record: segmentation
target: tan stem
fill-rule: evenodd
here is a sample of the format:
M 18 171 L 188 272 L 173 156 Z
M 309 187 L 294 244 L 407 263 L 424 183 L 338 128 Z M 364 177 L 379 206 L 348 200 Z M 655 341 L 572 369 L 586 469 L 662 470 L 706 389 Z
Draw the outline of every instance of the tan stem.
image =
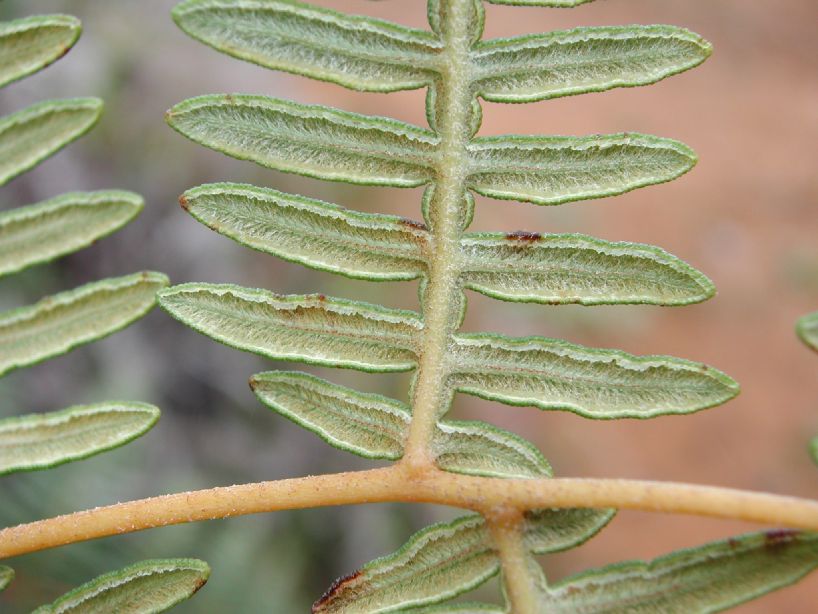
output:
M 818 502 L 796 498 L 713 487 L 643 481 L 568 478 L 528 480 L 472 477 L 432 469 L 420 472 L 401 463 L 388 468 L 216 488 L 151 498 L 108 506 L 0 530 L 0 559 L 88 540 L 169 525 L 281 510 L 382 502 L 408 502 L 433 503 L 471 509 L 491 517 L 498 509 L 579 508 L 612 508 L 696 515 L 739 520 L 798 529 L 818 531 Z
M 539 610 L 537 594 L 529 566 L 531 562 L 530 556 L 523 539 L 523 513 L 519 510 L 514 509 L 509 512 L 502 512 L 487 518 L 487 523 L 501 563 L 503 583 L 505 587 L 507 603 L 512 614 L 538 614 Z

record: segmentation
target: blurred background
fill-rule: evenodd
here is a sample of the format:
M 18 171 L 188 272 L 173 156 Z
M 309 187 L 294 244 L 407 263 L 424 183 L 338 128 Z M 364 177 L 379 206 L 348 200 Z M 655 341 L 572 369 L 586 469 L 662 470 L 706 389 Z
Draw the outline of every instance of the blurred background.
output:
M 482 133 L 585 134 L 634 130 L 683 140 L 701 155 L 697 170 L 677 181 L 615 198 L 550 208 L 478 198 L 474 230 L 574 232 L 659 245 L 711 276 L 720 291 L 706 304 L 682 308 L 509 305 L 471 293 L 465 330 L 547 335 L 593 346 L 620 348 L 636 354 L 668 354 L 705 362 L 730 374 L 743 385 L 743 395 L 729 404 L 691 416 L 596 423 L 568 414 L 507 407 L 460 395 L 454 406 L 455 417 L 483 419 L 529 437 L 542 449 L 560 475 L 676 480 L 818 497 L 818 469 L 810 464 L 805 444 L 818 430 L 818 358 L 800 345 L 792 332 L 797 317 L 818 307 L 818 179 L 815 172 L 818 137 L 818 5 L 812 0 L 690 0 L 683 2 L 609 0 L 569 11 L 488 6 L 486 38 L 586 25 L 668 23 L 692 28 L 714 43 L 715 54 L 703 67 L 653 86 L 517 106 L 485 104 Z M 357 210 L 397 213 L 419 219 L 420 191 L 355 187 L 288 176 L 228 158 L 188 142 L 163 124 L 163 112 L 178 101 L 203 93 L 234 92 L 267 94 L 424 124 L 423 91 L 370 95 L 263 69 L 228 58 L 184 36 L 168 18 L 173 1 L 2 0 L 0 18 L 65 11 L 83 19 L 84 35 L 69 55 L 49 69 L 1 91 L 0 111 L 7 113 L 44 98 L 95 95 L 106 99 L 106 116 L 92 133 L 0 191 L 3 209 L 35 202 L 69 190 L 127 188 L 145 195 L 146 211 L 124 230 L 75 255 L 0 281 L 0 308 L 10 308 L 101 277 L 150 268 L 168 273 L 173 281 L 230 282 L 288 293 L 316 292 L 416 309 L 417 283 L 372 284 L 311 271 L 241 247 L 197 224 L 177 206 L 178 194 L 197 184 L 222 180 L 243 181 L 328 200 Z M 375 375 L 271 363 L 209 341 L 157 310 L 125 332 L 0 380 L 0 416 L 55 410 L 73 404 L 120 398 L 152 402 L 163 408 L 163 420 L 150 434 L 121 450 L 46 472 L 3 478 L 0 484 L 0 526 L 114 502 L 181 490 L 368 467 L 373 465 L 337 450 L 257 404 L 246 383 L 251 373 L 274 368 L 301 368 L 336 382 L 406 399 L 407 375 Z M 177 612 L 305 612 L 336 577 L 398 547 L 416 528 L 455 516 L 457 511 L 431 506 L 379 505 L 279 513 L 169 528 L 63 548 L 13 560 L 19 578 L 0 598 L 2 614 L 20 614 L 103 572 L 144 558 L 190 556 L 206 559 L 214 570 L 207 588 Z M 622 512 L 606 531 L 581 548 L 543 560 L 550 579 L 624 559 L 646 558 L 753 529 L 740 523 Z M 425 28 L 424 1 L 313 0 L 317 4 Z M 797 586 L 736 610 L 742 612 L 815 612 L 818 574 Z M 497 595 L 496 582 L 480 590 L 487 600 Z

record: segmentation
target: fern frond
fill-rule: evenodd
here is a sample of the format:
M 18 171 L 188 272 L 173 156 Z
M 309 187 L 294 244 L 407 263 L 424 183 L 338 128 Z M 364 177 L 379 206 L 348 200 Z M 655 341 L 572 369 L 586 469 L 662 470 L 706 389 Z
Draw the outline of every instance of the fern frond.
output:
M 35 104 L 0 119 L 0 185 L 4 185 L 13 178 L 32 168 L 90 130 L 100 118 L 103 107 L 102 101 L 96 98 L 77 98 L 73 99 L 47 101 Z
M 77 347 L 102 338 L 126 326 L 147 313 L 156 304 L 156 292 L 169 284 L 168 278 L 161 273 L 143 272 L 117 278 L 113 278 L 87 284 L 71 290 L 50 296 L 33 305 L 20 308 L 0 314 L 0 376 L 16 368 L 28 366 L 65 353 Z
M 423 185 L 433 179 L 438 137 L 430 131 L 395 120 L 350 113 L 318 105 L 305 105 L 261 96 L 243 95 L 215 95 L 190 99 L 173 107 L 167 114 L 168 124 L 191 140 L 241 160 L 249 160 L 266 167 L 323 179 L 363 184 L 408 187 Z
M 797 324 L 797 334 L 804 344 L 816 351 L 818 351 L 818 312 L 801 317 Z
M 402 27 L 392 23 L 362 16 L 352 16 L 290 0 L 246 0 L 239 2 L 216 0 L 195 0 L 178 4 L 173 11 L 173 17 L 180 28 L 193 37 L 224 53 L 269 68 L 291 72 L 337 83 L 353 89 L 386 92 L 423 87 L 431 84 L 441 46 L 440 40 L 426 31 Z
M 711 46 L 699 36 L 684 29 L 670 26 L 623 26 L 619 27 L 587 27 L 536 35 L 494 40 L 478 43 L 472 51 L 472 61 L 476 74 L 474 86 L 478 95 L 488 101 L 509 103 L 528 102 L 593 92 L 600 92 L 619 87 L 633 87 L 651 84 L 694 67 L 703 62 L 712 52 Z
M 573 613 L 577 612 L 596 613 L 625 610 L 632 612 L 682 614 L 697 612 L 708 614 L 722 611 L 794 583 L 818 567 L 818 536 L 792 531 L 776 530 L 737 537 L 696 548 L 678 551 L 650 562 L 631 561 L 584 572 L 544 589 L 542 611 Z
M 225 284 L 202 284 L 188 283 L 159 292 L 159 304 L 169 313 L 193 328 L 229 346 L 279 360 L 294 360 L 309 363 L 379 372 L 412 370 L 415 366 L 418 349 L 418 336 L 423 330 L 422 320 L 415 312 L 389 309 L 380 306 L 317 295 L 279 295 L 266 291 Z
M 210 568 L 205 562 L 193 559 L 168 559 L 144 561 L 121 570 L 103 575 L 79 587 L 59 598 L 51 604 L 36 609 L 32 614 L 106 614 L 115 612 L 119 614 L 151 614 L 163 612 L 188 599 L 205 585 L 210 575 Z
M 188 191 L 179 199 L 182 205 L 197 221 L 245 246 L 314 268 L 368 280 L 407 280 L 420 277 L 426 270 L 430 253 L 430 234 L 422 223 L 394 216 L 356 212 L 325 202 L 248 185 L 223 183 L 200 186 Z
M 450 382 L 459 391 L 513 405 L 531 405 L 544 409 L 564 409 L 589 418 L 647 418 L 668 414 L 693 412 L 726 402 L 738 394 L 736 383 L 721 372 L 701 364 L 670 357 L 652 356 L 636 357 L 617 350 L 590 349 L 558 340 L 534 337 L 516 339 L 500 335 L 480 334 L 461 334 L 453 336 L 450 351 L 456 358 Z
M 143 198 L 135 193 L 120 191 L 98 191 L 69 193 L 35 204 L 0 213 L 0 275 L 17 272 L 33 265 L 45 263 L 88 246 L 94 242 L 118 230 L 137 216 L 144 206 Z
M 259 400 L 272 409 L 321 437 L 331 445 L 363 457 L 396 460 L 402 457 L 411 422 L 411 408 L 396 400 L 370 393 L 362 393 L 303 373 L 281 372 L 268 372 L 252 376 L 250 385 Z M 534 446 L 513 434 L 480 421 L 443 421 L 438 423 L 431 446 L 437 465 L 443 470 L 472 475 L 514 478 L 532 478 L 552 475 L 550 465 Z
M 55 14 L 28 17 L 0 23 L 0 87 L 41 70 L 60 58 L 77 42 L 81 32 L 81 22 L 73 16 Z
M 0 475 L 23 471 L 48 468 L 94 455 L 123 445 L 139 437 L 153 427 L 160 417 L 160 410 L 152 405 L 131 402 L 107 403 L 79 406 L 45 414 L 32 414 L 20 417 L 0 420 Z

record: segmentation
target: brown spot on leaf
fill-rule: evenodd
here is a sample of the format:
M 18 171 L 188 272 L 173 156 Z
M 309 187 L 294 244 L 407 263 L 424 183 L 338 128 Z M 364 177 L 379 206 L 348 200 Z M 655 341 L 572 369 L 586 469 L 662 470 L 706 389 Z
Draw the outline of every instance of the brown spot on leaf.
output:
M 224 99 L 228 104 L 232 104 L 231 105 L 235 103 L 235 97 L 231 94 L 226 94 L 224 95 Z
M 538 242 L 542 237 L 541 233 L 534 232 L 530 232 L 518 230 L 506 234 L 506 239 L 510 241 L 516 241 L 528 243 Z
M 180 205 L 185 211 L 189 211 L 189 204 L 188 200 L 184 194 L 179 197 L 178 201 Z
M 199 578 L 196 582 L 194 589 L 192 593 L 193 594 L 197 593 L 207 582 L 207 578 Z
M 783 546 L 789 543 L 802 532 L 791 529 L 776 529 L 772 530 L 766 531 L 764 535 L 765 543 L 765 548 L 774 549 Z
M 325 605 L 331 601 L 335 595 L 347 585 L 351 583 L 358 578 L 362 574 L 361 569 L 348 575 L 336 579 L 319 600 L 314 603 L 311 610 L 313 614 L 319 613 L 323 610 Z
M 256 376 L 251 376 L 248 381 L 249 386 L 251 390 L 255 391 L 259 384 L 258 380 L 254 377 Z
M 406 226 L 416 230 L 424 231 L 425 232 L 429 230 L 425 223 L 414 220 L 407 218 L 401 218 L 400 223 Z

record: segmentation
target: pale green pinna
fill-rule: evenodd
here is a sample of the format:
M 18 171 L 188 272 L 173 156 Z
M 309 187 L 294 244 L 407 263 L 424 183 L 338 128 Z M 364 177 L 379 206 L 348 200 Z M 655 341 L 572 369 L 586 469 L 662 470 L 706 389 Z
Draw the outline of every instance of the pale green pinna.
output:
M 497 40 L 481 40 L 485 7 L 480 0 L 428 0 L 429 30 L 413 29 L 367 17 L 352 16 L 290 0 L 185 0 L 174 9 L 174 19 L 187 34 L 229 55 L 265 66 L 376 93 L 427 87 L 427 128 L 388 119 L 254 95 L 209 95 L 184 101 L 167 112 L 167 123 L 186 137 L 225 154 L 270 168 L 327 180 L 396 187 L 426 186 L 422 207 L 424 222 L 348 210 L 333 204 L 245 184 L 215 183 L 187 191 L 181 205 L 198 221 L 244 245 L 307 266 L 373 281 L 420 279 L 420 311 L 413 312 L 316 295 L 292 296 L 222 284 L 189 283 L 160 291 L 160 303 L 172 316 L 222 343 L 266 357 L 375 372 L 415 371 L 409 403 L 351 390 L 305 374 L 273 372 L 255 375 L 250 382 L 261 402 L 342 449 L 370 458 L 399 459 L 421 440 L 442 470 L 481 476 L 550 477 L 550 466 L 536 449 L 516 436 L 479 422 L 455 422 L 444 419 L 456 391 L 511 404 L 570 411 L 592 419 L 641 418 L 690 413 L 723 403 L 738 394 L 734 380 L 700 363 L 662 356 L 636 357 L 618 351 L 591 349 L 548 338 L 458 333 L 466 307 L 464 288 L 503 300 L 546 303 L 683 305 L 706 300 L 715 293 L 708 278 L 659 248 L 574 235 L 467 233 L 474 206 L 473 194 L 550 205 L 611 196 L 676 178 L 695 166 L 695 153 L 677 141 L 632 133 L 586 137 L 522 136 L 480 137 L 481 99 L 497 102 L 527 102 L 653 83 L 702 63 L 712 50 L 697 34 L 672 26 L 595 27 Z M 611 519 L 614 510 L 530 510 L 522 530 L 529 554 L 525 567 L 542 612 L 716 612 L 796 581 L 818 565 L 818 540 L 795 531 L 758 533 L 671 554 L 649 563 L 628 562 L 595 570 L 549 585 L 533 556 L 573 547 L 592 537 Z M 509 605 L 443 603 L 485 582 L 501 570 L 497 548 L 482 516 L 469 516 L 419 532 L 399 550 L 336 582 L 313 607 L 314 612 L 504 612 Z M 487 0 L 494 3 L 570 8 L 591 0 Z
M 35 304 L 0 314 L 0 375 L 41 362 L 111 334 L 137 320 L 154 307 L 156 291 L 168 285 L 168 277 L 156 272 L 143 272 L 95 282 L 45 298 Z M 148 431 L 159 419 L 159 409 L 145 403 L 113 401 L 0 420 L 0 475 L 47 468 L 87 457 L 123 445 Z M 7 275 L 72 253 L 121 228 L 141 211 L 144 201 L 135 193 L 114 190 L 64 194 L 46 201 L 0 213 L 0 275 Z M 37 609 L 38 614 L 114 612 L 138 613 L 161 612 L 190 596 L 206 582 L 210 570 L 201 560 L 149 561 L 96 579 L 52 603 Z M 90 130 L 102 114 L 103 102 L 95 97 L 43 101 L 0 119 L 0 186 L 27 171 Z M 76 18 L 64 15 L 43 15 L 0 23 L 0 86 L 4 86 L 48 66 L 69 51 L 81 34 L 81 24 Z M 10 567 L 0 567 L 0 591 L 4 590 L 14 577 Z

